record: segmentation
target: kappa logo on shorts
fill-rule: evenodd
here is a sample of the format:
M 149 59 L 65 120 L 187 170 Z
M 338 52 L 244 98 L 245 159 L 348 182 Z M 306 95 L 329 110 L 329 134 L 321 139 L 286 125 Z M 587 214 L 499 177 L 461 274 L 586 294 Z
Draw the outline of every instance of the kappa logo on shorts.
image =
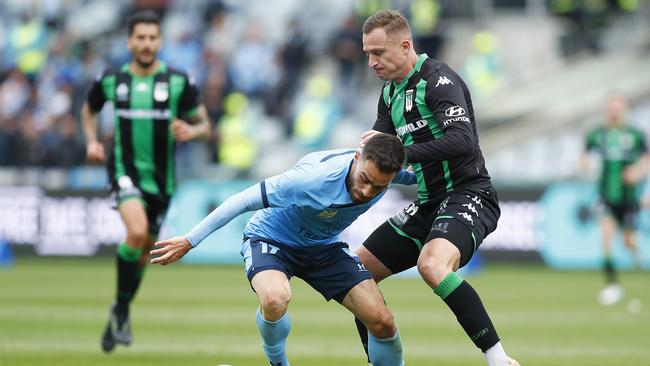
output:
M 473 225 L 474 225 L 472 216 L 469 214 L 465 212 L 460 212 L 462 213 L 458 213 L 459 216 L 465 219 Z
M 478 205 L 482 208 L 483 208 L 483 206 L 481 200 L 478 196 L 475 196 L 471 198 L 471 199 L 474 203 Z
M 471 203 L 466 203 L 468 204 L 462 204 L 462 206 L 467 208 L 468 210 L 472 212 L 477 216 L 478 216 L 478 213 L 475 206 Z

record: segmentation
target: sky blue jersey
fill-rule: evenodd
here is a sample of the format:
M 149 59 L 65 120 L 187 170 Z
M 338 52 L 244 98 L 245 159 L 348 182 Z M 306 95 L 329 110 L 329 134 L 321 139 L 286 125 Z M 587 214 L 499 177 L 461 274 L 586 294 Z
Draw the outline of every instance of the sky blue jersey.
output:
M 268 178 L 260 184 L 264 209 L 257 212 L 248 222 L 244 231 L 245 236 L 251 238 L 261 238 L 278 242 L 291 246 L 302 247 L 331 244 L 340 241 L 339 234 L 374 204 L 379 201 L 386 191 L 381 193 L 370 201 L 363 203 L 353 202 L 348 191 L 347 180 L 356 150 L 340 149 L 312 153 L 305 156 L 292 168 L 283 174 Z M 399 184 L 415 184 L 416 178 L 414 174 L 402 169 L 391 182 Z

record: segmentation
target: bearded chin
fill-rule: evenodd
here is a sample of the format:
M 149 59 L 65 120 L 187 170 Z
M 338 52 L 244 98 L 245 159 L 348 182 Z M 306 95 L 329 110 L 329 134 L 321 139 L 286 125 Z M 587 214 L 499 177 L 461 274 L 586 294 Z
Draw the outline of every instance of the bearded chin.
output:
M 136 57 L 135 59 L 137 63 L 140 67 L 145 69 L 150 67 L 155 61 L 155 57 L 150 60 L 152 61 L 144 61 L 141 59 Z

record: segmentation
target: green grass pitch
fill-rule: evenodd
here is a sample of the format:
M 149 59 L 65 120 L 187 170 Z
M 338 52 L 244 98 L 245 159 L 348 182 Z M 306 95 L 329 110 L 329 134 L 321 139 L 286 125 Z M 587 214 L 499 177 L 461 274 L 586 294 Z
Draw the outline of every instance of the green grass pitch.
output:
M 128 348 L 119 347 L 110 355 L 101 353 L 99 340 L 114 290 L 114 261 L 107 259 L 52 259 L 19 257 L 13 266 L 0 269 L 0 365 L 66 365 L 188 366 L 229 364 L 235 366 L 266 365 L 254 320 L 257 299 L 250 289 L 241 268 L 237 266 L 201 266 L 179 265 L 150 268 L 132 309 L 133 344 Z M 650 365 L 650 275 L 646 272 L 624 272 L 621 276 L 626 292 L 624 301 L 608 308 L 596 303 L 596 295 L 602 284 L 602 275 L 596 272 L 553 271 L 534 265 L 489 265 L 482 272 L 466 278 L 480 294 L 496 325 L 507 351 L 524 365 L 603 365 Z M 384 282 L 381 287 L 400 327 L 407 365 L 485 365 L 484 358 L 463 333 L 449 309 L 418 278 L 393 278 Z M 327 303 L 301 280 L 292 279 L 293 298 L 289 309 L 293 327 L 288 342 L 288 353 L 293 366 L 346 365 L 366 365 L 351 316 L 343 307 L 334 302 Z M 634 297 L 643 303 L 641 311 L 635 314 L 628 311 L 627 304 Z

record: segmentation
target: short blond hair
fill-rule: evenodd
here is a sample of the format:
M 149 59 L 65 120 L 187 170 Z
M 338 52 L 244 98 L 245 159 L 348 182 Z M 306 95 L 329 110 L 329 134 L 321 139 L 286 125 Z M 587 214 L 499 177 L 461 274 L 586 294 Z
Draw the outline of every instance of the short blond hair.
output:
M 391 36 L 397 34 L 411 37 L 411 30 L 408 21 L 402 13 L 396 10 L 388 9 L 390 10 L 382 10 L 378 11 L 364 21 L 363 30 L 362 28 L 364 34 L 368 34 L 374 30 L 379 28 L 384 29 L 387 35 Z

